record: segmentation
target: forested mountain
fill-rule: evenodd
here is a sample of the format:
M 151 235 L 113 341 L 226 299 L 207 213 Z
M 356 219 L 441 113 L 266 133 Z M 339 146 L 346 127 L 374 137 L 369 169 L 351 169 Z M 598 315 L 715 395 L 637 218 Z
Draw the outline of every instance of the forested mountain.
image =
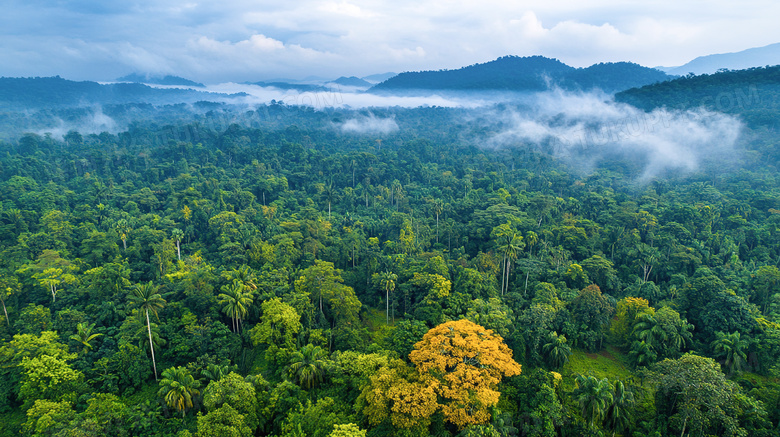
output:
M 96 82 L 84 81 L 76 82 L 58 77 L 14 78 L 0 78 L 0 108 L 11 110 L 41 108 L 53 108 L 72 107 L 96 104 L 146 103 L 157 104 L 165 104 L 224 98 L 230 96 L 183 89 L 164 89 L 154 88 L 137 83 L 100 84 Z
M 625 102 L 646 110 L 650 110 L 661 107 L 680 109 L 692 109 L 702 107 L 721 112 L 737 115 L 753 126 L 765 126 L 778 127 L 778 114 L 780 114 L 780 65 L 770 67 L 758 67 L 745 70 L 725 71 L 712 74 L 690 75 L 673 80 L 624 91 L 616 94 L 615 99 L 620 102 Z
M 181 77 L 169 75 L 163 76 L 144 75 L 135 73 L 118 78 L 117 82 L 128 82 L 152 84 L 176 86 L 177 85 L 195 87 L 205 87 L 202 83 L 195 82 Z
M 354 76 L 346 77 L 342 76 L 332 82 L 333 83 L 346 86 L 365 87 L 370 87 L 371 83 L 359 78 Z
M 499 143 L 488 141 L 508 129 L 531 130 L 541 126 L 519 118 L 524 106 L 504 103 L 488 108 L 401 107 L 358 110 L 290 106 L 277 102 L 249 107 L 205 102 L 188 105 L 119 104 L 102 108 L 111 117 L 127 116 L 127 127 L 114 133 L 25 134 L 0 144 L 0 436 L 312 436 L 316 437 L 389 436 L 774 436 L 780 422 L 780 152 L 776 125 L 751 121 L 776 119 L 778 111 L 761 86 L 772 84 L 773 69 L 671 81 L 617 95 L 645 109 L 683 107 L 676 117 L 685 120 L 705 97 L 757 86 L 760 104 L 729 108 L 731 115 L 748 120 L 730 157 L 648 179 L 638 179 L 645 155 L 613 154 L 586 171 L 572 167 L 552 142 L 517 135 Z M 620 131 L 612 141 L 628 141 L 629 135 L 653 142 L 648 129 Z M 553 110 L 547 126 L 565 126 L 571 121 Z M 535 60 L 568 73 L 577 71 L 551 60 Z M 677 125 L 701 133 L 712 124 Z M 676 128 L 657 119 L 656 130 Z M 707 112 L 713 124 L 726 119 Z M 23 112 L 2 116 L 17 121 Z
M 571 67 L 557 60 L 539 56 L 526 57 L 506 56 L 486 63 L 473 65 L 454 70 L 427 71 L 402 73 L 374 86 L 371 92 L 387 92 L 395 90 L 446 90 L 469 91 L 503 90 L 510 91 L 543 91 L 555 86 L 571 90 L 590 90 L 598 88 L 606 92 L 613 92 L 666 80 L 671 78 L 661 71 L 626 62 L 596 64 L 586 68 L 577 68 Z

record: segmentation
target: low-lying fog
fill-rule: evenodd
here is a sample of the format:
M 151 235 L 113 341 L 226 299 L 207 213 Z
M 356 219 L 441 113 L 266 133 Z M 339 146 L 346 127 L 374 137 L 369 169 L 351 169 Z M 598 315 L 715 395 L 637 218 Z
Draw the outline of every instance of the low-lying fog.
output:
M 694 171 L 706 159 L 727 159 L 734 161 L 735 145 L 743 126 L 735 117 L 702 109 L 685 111 L 659 109 L 648 113 L 628 105 L 615 102 L 612 96 L 597 92 L 579 93 L 556 90 L 532 94 L 512 94 L 508 93 L 447 95 L 432 93 L 426 96 L 398 96 L 378 95 L 335 85 L 326 91 L 301 91 L 229 83 L 206 87 L 206 91 L 228 94 L 244 93 L 244 96 L 227 99 L 236 113 L 275 101 L 289 107 L 309 107 L 317 110 L 338 112 L 339 120 L 321 128 L 335 129 L 346 135 L 388 135 L 405 129 L 403 123 L 397 122 L 393 114 L 406 108 L 435 107 L 463 108 L 452 122 L 466 127 L 460 138 L 484 148 L 537 147 L 569 162 L 584 171 L 589 171 L 607 158 L 629 159 L 642 169 L 641 179 L 649 179 L 668 170 Z M 114 120 L 94 106 L 81 120 L 66 122 L 56 118 L 38 132 L 61 136 L 73 129 L 85 134 L 107 131 L 114 133 L 124 130 L 131 120 Z M 187 106 L 193 117 L 202 115 L 206 109 Z M 416 134 L 424 137 L 425 131 Z M 241 117 L 235 119 L 241 125 Z

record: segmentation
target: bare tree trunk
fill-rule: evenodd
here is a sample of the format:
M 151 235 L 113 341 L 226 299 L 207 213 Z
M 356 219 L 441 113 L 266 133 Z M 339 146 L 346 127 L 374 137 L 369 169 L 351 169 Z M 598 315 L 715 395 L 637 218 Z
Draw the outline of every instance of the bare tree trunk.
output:
M 10 320 L 9 320 L 7 311 L 4 299 L 0 299 L 0 302 L 2 302 L 3 310 L 4 310 L 5 318 L 9 327 L 10 327 Z
M 181 261 L 180 246 L 180 240 L 177 240 L 177 250 L 178 260 Z
M 148 309 L 146 311 L 147 326 L 150 344 L 151 355 L 153 363 L 153 367 L 156 381 L 158 380 L 158 376 L 157 374 L 155 357 L 151 331 L 149 316 Z

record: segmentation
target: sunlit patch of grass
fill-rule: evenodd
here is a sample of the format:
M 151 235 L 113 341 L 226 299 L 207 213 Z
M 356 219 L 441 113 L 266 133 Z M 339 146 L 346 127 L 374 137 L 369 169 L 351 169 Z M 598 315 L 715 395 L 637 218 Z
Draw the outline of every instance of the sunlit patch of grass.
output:
M 574 379 L 577 374 L 592 375 L 598 379 L 607 378 L 611 383 L 618 379 L 627 383 L 631 381 L 640 382 L 638 377 L 633 373 L 627 363 L 626 357 L 618 350 L 612 347 L 609 347 L 597 353 L 589 353 L 579 350 L 574 350 L 567 363 L 560 372 L 564 379 L 564 387 L 568 390 L 573 390 L 574 386 Z

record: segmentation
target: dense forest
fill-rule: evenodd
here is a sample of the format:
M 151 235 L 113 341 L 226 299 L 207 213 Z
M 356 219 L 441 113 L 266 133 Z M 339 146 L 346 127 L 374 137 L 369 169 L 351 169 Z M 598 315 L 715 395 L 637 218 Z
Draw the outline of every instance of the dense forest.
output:
M 143 110 L 158 117 L 139 121 L 118 133 L 50 135 L 30 133 L 0 143 L 0 374 L 0 436 L 465 436 L 773 436 L 780 422 L 780 204 L 777 131 L 767 120 L 778 117 L 771 104 L 733 111 L 746 125 L 732 160 L 639 182 L 637 166 L 616 155 L 585 174 L 540 145 L 523 142 L 500 148 L 484 147 L 467 109 L 428 107 L 359 111 L 264 105 L 249 110 L 204 104 L 188 121 L 170 107 Z M 399 129 L 361 133 L 337 128 L 352 119 L 394 121 Z M 105 110 L 120 113 L 137 107 L 120 105 Z M 696 88 L 695 78 L 683 78 L 687 90 Z M 749 87 L 750 79 L 722 86 Z

